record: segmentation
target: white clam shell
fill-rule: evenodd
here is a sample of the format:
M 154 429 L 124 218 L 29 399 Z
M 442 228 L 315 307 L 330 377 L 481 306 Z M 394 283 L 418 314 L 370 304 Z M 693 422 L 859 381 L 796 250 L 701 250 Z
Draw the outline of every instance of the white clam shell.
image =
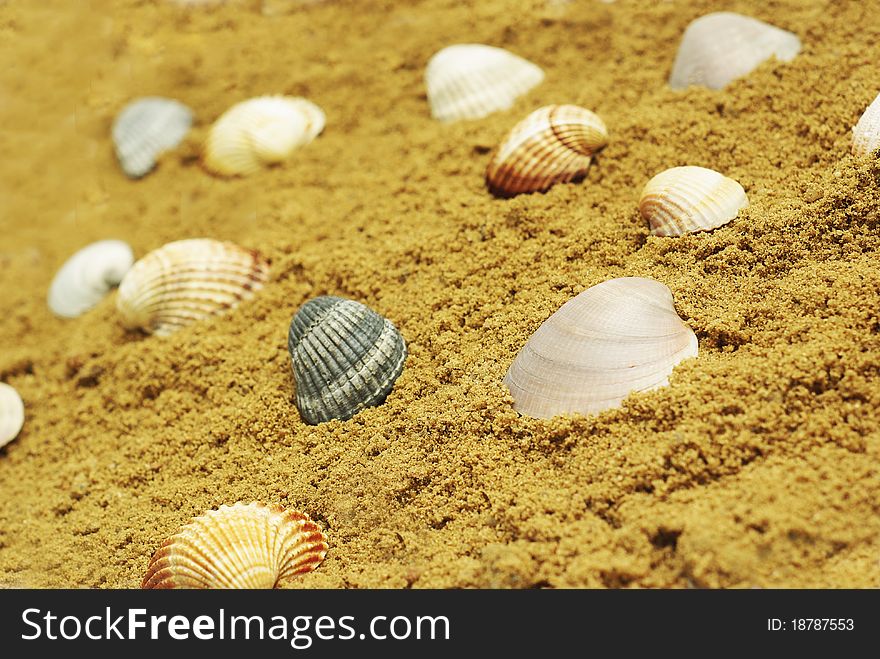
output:
M 686 29 L 669 78 L 669 85 L 674 89 L 682 89 L 692 85 L 698 85 L 718 90 L 732 81 L 748 74 L 769 58 L 774 57 L 783 62 L 791 61 L 800 51 L 801 43 L 797 35 L 753 18 L 729 12 L 718 12 L 703 16 L 693 21 Z
M 128 104 L 117 116 L 112 129 L 112 135 L 118 160 L 125 174 L 131 178 L 139 178 L 145 175 L 155 167 L 158 156 L 163 152 L 176 147 L 188 133 L 192 124 L 192 112 L 187 106 L 175 100 L 159 97 L 144 97 Z
M 515 409 L 525 415 L 542 419 L 571 413 L 592 414 L 616 407 L 631 393 L 645 391 L 665 386 L 674 367 L 683 360 L 697 355 L 698 343 L 695 334 L 677 315 L 670 290 L 660 282 L 643 278 L 620 278 L 606 281 L 588 289 L 566 303 L 540 326 L 516 357 L 503 380 L 514 400 Z
M 648 222 L 653 236 L 679 236 L 689 233 L 712 230 L 733 220 L 749 203 L 746 193 L 739 183 L 711 169 L 693 166 L 671 168 L 659 173 L 648 182 L 643 190 L 639 205 L 641 214 Z
M 4 383 L 0 383 L 0 448 L 6 445 L 16 438 L 22 428 L 24 421 L 24 404 L 18 392 L 12 387 Z
M 859 157 L 867 157 L 880 148 L 880 93 L 865 111 L 853 129 L 852 153 Z
M 444 122 L 482 118 L 494 112 L 510 108 L 516 99 L 543 81 L 544 73 L 541 68 L 529 61 L 501 48 L 478 44 L 459 44 L 442 49 L 431 58 L 426 68 L 425 79 L 427 94 L 433 117 Z
M 122 279 L 134 262 L 133 252 L 127 243 L 117 240 L 106 240 L 93 243 L 78 251 L 66 261 L 56 274 L 50 286 L 47 299 L 50 310 L 59 317 L 72 318 L 77 317 L 97 305 Z
M 167 335 L 189 324 L 230 310 L 262 288 L 268 277 L 269 265 L 257 252 L 230 243 L 207 239 L 191 239 L 169 243 L 140 259 L 128 272 L 120 284 L 117 299 L 117 307 L 126 328 L 138 328 L 160 336 Z
M 283 162 L 297 149 L 313 141 L 324 129 L 326 119 L 323 111 L 315 104 L 303 98 L 280 96 L 265 96 L 248 100 L 233 106 L 219 118 L 211 128 L 205 145 L 203 162 L 206 168 L 216 174 L 227 176 L 251 174 L 266 166 Z

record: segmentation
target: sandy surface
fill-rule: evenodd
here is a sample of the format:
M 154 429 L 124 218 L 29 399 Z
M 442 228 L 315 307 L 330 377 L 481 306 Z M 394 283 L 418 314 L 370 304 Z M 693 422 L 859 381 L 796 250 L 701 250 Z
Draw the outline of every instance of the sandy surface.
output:
M 724 5 L 798 33 L 804 50 L 791 64 L 768 63 L 724 91 L 672 92 L 665 84 L 684 27 L 716 2 L 458 2 L 243 2 L 188 10 L 163 1 L 0 1 L 0 217 L 0 379 L 19 389 L 29 415 L 20 437 L 0 452 L 0 585 L 51 587 L 137 587 L 158 544 L 191 517 L 225 502 L 257 500 L 302 509 L 324 526 L 332 547 L 320 569 L 286 585 L 297 587 L 689 587 L 880 587 L 880 258 L 880 162 L 849 154 L 851 128 L 880 89 L 878 2 L 735 1 Z M 679 313 L 698 335 L 700 356 L 677 367 L 670 388 L 630 397 L 619 411 L 542 421 L 517 416 L 501 378 L 527 337 L 561 304 L 591 285 L 616 276 L 650 276 L 670 286 Z M 171 240 L 203 236 L 235 241 L 271 259 L 273 280 L 252 300 L 226 316 L 160 339 L 122 330 L 111 295 L 90 313 L 68 322 L 51 316 L 44 299 L 54 272 L 74 250 L 96 239 L 121 238 L 140 256 Z M 409 344 L 407 366 L 387 402 L 348 421 L 305 426 L 296 411 L 286 338 L 290 318 L 303 301 L 320 294 L 344 295 L 366 303 L 395 322 Z M 610 141 L 583 182 L 503 201 L 488 194 L 482 178 L 491 150 L 521 117 L 547 103 L 575 103 L 598 112 L 609 126 Z M 308 96 L 327 112 L 326 132 L 286 164 L 244 179 L 214 179 L 198 163 L 199 144 L 211 122 L 235 102 L 269 92 Z M 462 41 L 508 47 L 544 67 L 547 80 L 508 110 L 477 121 L 445 125 L 431 119 L 421 79 L 426 61 L 438 49 Z M 677 238 L 652 238 L 636 207 L 642 185 L 660 169 L 687 164 L 712 167 L 743 183 L 752 204 L 733 223 L 711 233 Z M 120 173 L 108 134 L 115 115 L 130 99 L 145 95 L 173 96 L 193 108 L 198 124 L 188 141 L 139 182 Z

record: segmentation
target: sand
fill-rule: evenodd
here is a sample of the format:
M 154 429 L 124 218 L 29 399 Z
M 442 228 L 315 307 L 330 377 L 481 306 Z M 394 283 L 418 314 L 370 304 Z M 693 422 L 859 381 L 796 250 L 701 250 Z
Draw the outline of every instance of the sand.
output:
M 454 1 L 242 2 L 192 10 L 162 1 L 0 2 L 0 202 L 0 379 L 19 389 L 28 415 L 22 434 L 0 453 L 0 585 L 36 587 L 138 587 L 158 543 L 195 515 L 224 503 L 255 500 L 301 509 L 322 524 L 331 542 L 325 563 L 285 587 L 880 587 L 880 191 L 880 161 L 850 156 L 851 128 L 880 89 L 880 2 L 743 1 L 723 4 L 799 34 L 805 47 L 791 64 L 768 63 L 723 91 L 672 91 L 665 85 L 682 32 L 691 20 L 718 7 L 707 1 Z M 676 368 L 669 388 L 631 396 L 617 411 L 543 421 L 518 416 L 501 378 L 527 337 L 561 304 L 592 285 L 617 276 L 650 276 L 671 287 L 678 312 L 698 335 L 700 355 Z M 78 320 L 55 319 L 45 304 L 46 291 L 57 268 L 80 246 L 106 237 L 127 240 L 139 257 L 171 240 L 203 236 L 230 240 L 262 252 L 272 263 L 272 281 L 253 299 L 227 315 L 160 339 L 122 329 L 113 294 Z M 346 421 L 307 427 L 298 417 L 286 341 L 289 319 L 302 303 L 319 294 L 345 295 L 368 304 L 399 326 L 411 353 L 388 402 Z M 482 178 L 491 150 L 520 118 L 548 103 L 575 103 L 596 111 L 609 126 L 610 140 L 583 182 L 502 201 L 488 194 Z M 265 93 L 303 94 L 327 111 L 326 132 L 287 163 L 243 179 L 219 180 L 200 168 L 199 144 L 211 122 L 235 102 Z M 459 41 L 508 47 L 544 67 L 547 80 L 509 109 L 481 120 L 445 125 L 431 119 L 421 75 L 431 54 Z M 687 164 L 711 167 L 743 183 L 752 206 L 717 231 L 678 238 L 653 238 L 636 210 L 641 186 L 663 168 Z M 108 139 L 114 115 L 130 100 L 145 94 L 175 97 L 194 109 L 198 124 L 188 140 L 140 182 L 123 177 Z

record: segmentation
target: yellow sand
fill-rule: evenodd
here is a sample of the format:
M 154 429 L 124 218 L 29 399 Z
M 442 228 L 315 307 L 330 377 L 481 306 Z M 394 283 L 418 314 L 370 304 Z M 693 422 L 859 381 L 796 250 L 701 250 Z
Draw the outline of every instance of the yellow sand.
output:
M 670 91 L 665 84 L 682 33 L 688 22 L 718 6 L 709 1 L 454 1 L 240 2 L 214 8 L 185 9 L 166 1 L 0 2 L 0 248 L 0 379 L 16 387 L 26 402 L 27 422 L 18 439 L 0 451 L 0 585 L 52 587 L 137 587 L 158 544 L 193 516 L 225 502 L 257 500 L 303 510 L 323 525 L 332 546 L 321 568 L 285 586 L 304 587 L 876 587 L 880 586 L 880 259 L 880 162 L 849 155 L 851 128 L 880 89 L 880 2 L 740 1 L 725 6 L 795 31 L 805 45 L 792 64 L 769 62 L 723 91 Z M 518 416 L 500 379 L 527 338 L 558 306 L 593 284 L 618 276 L 651 276 L 672 288 L 678 312 L 699 337 L 700 357 L 677 367 L 669 388 L 630 397 L 619 411 L 542 421 Z M 204 236 L 233 241 L 263 253 L 272 262 L 272 280 L 257 297 L 226 316 L 160 339 L 122 330 L 111 297 L 75 321 L 52 317 L 44 300 L 55 270 L 77 249 L 100 238 L 124 238 L 140 256 L 171 240 Z M 322 293 L 356 298 L 393 320 L 408 342 L 410 357 L 387 403 L 347 421 L 306 427 L 297 415 L 286 343 L 288 322 L 301 303 Z M 488 195 L 482 178 L 491 150 L 520 118 L 548 103 L 575 103 L 596 111 L 609 126 L 610 141 L 583 182 L 504 201 Z M 240 180 L 215 179 L 198 164 L 199 145 L 210 123 L 233 103 L 268 92 L 307 96 L 327 111 L 327 130 L 286 164 Z M 481 120 L 445 125 L 430 119 L 422 77 L 427 58 L 447 44 L 486 43 L 508 48 L 545 68 L 547 80 L 507 110 Z M 711 233 L 677 238 L 652 238 L 636 207 L 642 185 L 666 167 L 689 164 L 713 168 L 743 183 L 752 205 L 732 223 Z M 199 123 L 187 142 L 137 183 L 121 174 L 108 137 L 114 116 L 128 101 L 143 95 L 173 96 L 193 108 Z

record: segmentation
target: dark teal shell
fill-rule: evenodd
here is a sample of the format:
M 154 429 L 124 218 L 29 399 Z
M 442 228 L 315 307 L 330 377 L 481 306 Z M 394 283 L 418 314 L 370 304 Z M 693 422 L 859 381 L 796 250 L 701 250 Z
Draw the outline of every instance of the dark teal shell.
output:
M 347 420 L 364 408 L 382 404 L 402 371 L 407 352 L 403 338 L 391 322 L 361 303 L 340 297 L 322 296 L 306 302 L 291 320 L 288 342 L 296 388 L 296 402 L 301 416 L 307 423 L 316 424 L 333 419 Z

